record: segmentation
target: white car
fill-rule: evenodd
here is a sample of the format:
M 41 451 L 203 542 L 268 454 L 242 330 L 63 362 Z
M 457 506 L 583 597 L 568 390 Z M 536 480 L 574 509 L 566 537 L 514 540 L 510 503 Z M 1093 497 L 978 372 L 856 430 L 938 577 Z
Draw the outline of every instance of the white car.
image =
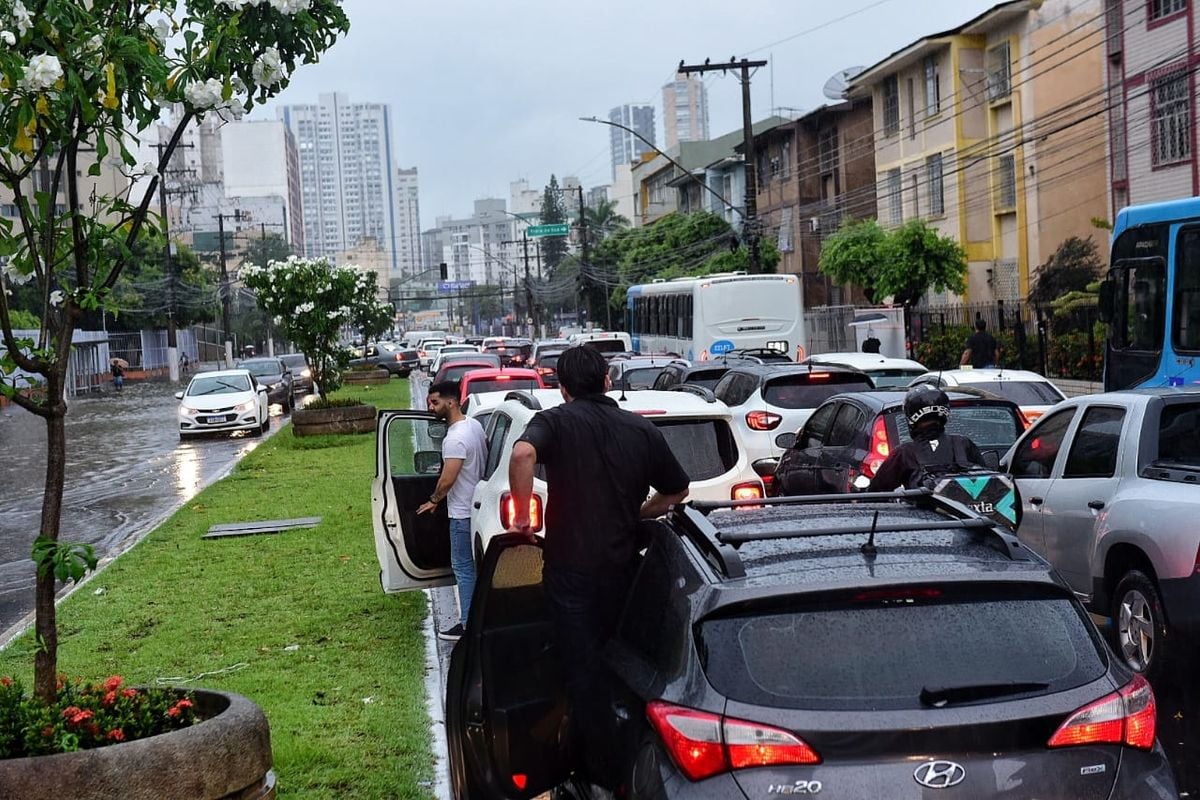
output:
M 181 439 L 202 433 L 247 430 L 253 435 L 260 435 L 270 428 L 270 420 L 267 387 L 258 384 L 249 371 L 244 369 L 197 373 L 184 391 L 174 394 L 180 402 L 178 413 L 179 434 Z
M 429 375 L 436 375 L 442 364 L 442 360 L 444 356 L 455 353 L 480 353 L 480 348 L 474 345 L 458 344 L 448 344 L 438 349 L 429 367 Z
M 1025 417 L 1027 422 L 1031 424 L 1055 405 L 1067 398 L 1061 390 L 1046 378 L 1037 373 L 1030 371 L 990 368 L 977 369 L 964 368 L 939 372 L 929 372 L 911 382 L 909 386 L 928 384 L 945 388 L 967 387 L 985 391 L 1016 403 Z
M 439 351 L 447 344 L 445 340 L 440 338 L 436 339 L 431 338 L 420 341 L 417 346 L 419 362 L 419 367 L 427 370 Z
M 445 426 L 425 411 L 381 411 L 377 431 L 377 472 L 372 487 L 372 510 L 376 545 L 384 591 L 399 591 L 406 579 L 436 579 L 440 586 L 454 581 L 448 571 L 443 580 L 431 566 L 447 538 L 444 503 L 435 514 L 416 516 L 415 509 L 432 493 L 440 470 L 440 448 Z M 689 500 L 760 499 L 765 491 L 736 435 L 729 410 L 721 403 L 684 392 L 646 391 L 628 394 L 620 406 L 648 418 L 659 428 L 690 477 Z M 508 469 L 513 442 L 520 437 L 535 414 L 564 401 L 556 389 L 515 392 L 493 392 L 473 396 L 470 414 L 485 424 L 490 449 L 483 476 L 474 493 L 471 526 L 477 559 L 482 555 L 492 538 L 504 532 L 515 511 L 508 488 Z M 540 469 L 535 480 L 530 520 L 540 534 L 546 498 L 546 484 Z M 612 391 L 609 396 L 618 399 L 621 393 Z
M 809 364 L 837 365 L 854 368 L 870 376 L 878 389 L 895 389 L 907 387 L 912 380 L 927 373 L 927 368 L 918 362 L 908 359 L 887 357 L 876 353 L 854 352 L 831 352 L 811 355 L 800 363 Z

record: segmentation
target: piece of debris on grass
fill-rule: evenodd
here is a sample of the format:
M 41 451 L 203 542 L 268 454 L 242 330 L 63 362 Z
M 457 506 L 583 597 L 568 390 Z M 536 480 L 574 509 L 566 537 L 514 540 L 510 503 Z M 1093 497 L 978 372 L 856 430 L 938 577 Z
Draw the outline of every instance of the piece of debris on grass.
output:
M 290 530 L 315 527 L 322 521 L 322 517 L 306 517 L 302 518 L 219 524 L 211 526 L 201 538 L 218 538 L 277 533 L 284 532 Z

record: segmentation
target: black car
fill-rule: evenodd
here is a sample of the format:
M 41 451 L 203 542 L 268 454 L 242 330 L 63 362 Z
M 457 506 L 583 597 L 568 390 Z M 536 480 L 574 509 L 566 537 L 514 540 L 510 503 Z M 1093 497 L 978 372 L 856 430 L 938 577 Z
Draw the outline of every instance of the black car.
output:
M 851 492 L 855 479 L 861 476 L 871 479 L 892 450 L 911 439 L 903 413 L 904 391 L 846 392 L 831 398 L 818 407 L 796 435 L 780 434 L 779 443 L 789 445 L 775 472 L 774 486 L 779 493 L 788 495 Z M 1013 402 L 990 395 L 952 391 L 948 393 L 951 409 L 947 432 L 970 438 L 988 459 L 994 457 L 995 464 L 1025 430 L 1020 409 Z
M 731 366 L 724 361 L 705 361 L 689 362 L 680 360 L 673 362 L 664 367 L 651 388 L 655 390 L 671 390 L 684 383 L 696 385 L 713 390 Z
M 559 384 L 557 373 L 557 361 L 567 348 L 563 347 L 562 349 L 542 349 L 530 360 L 529 367 L 535 369 L 541 377 L 544 384 L 547 388 L 558 388 Z
M 525 367 L 531 357 L 533 349 L 533 341 L 517 339 L 508 339 L 504 341 L 491 344 L 485 347 L 483 352 L 498 355 L 501 360 L 502 367 Z
M 279 358 L 291 372 L 293 381 L 293 393 L 312 393 L 315 389 L 311 368 L 306 357 L 303 353 L 293 353 L 279 356 Z
M 1177 798 L 1167 757 L 1156 739 L 1156 706 L 1149 684 L 1112 656 L 1072 590 L 1047 563 L 995 524 L 928 492 L 862 495 L 856 502 L 824 497 L 690 504 L 640 528 L 645 545 L 617 632 L 603 652 L 610 683 L 613 778 L 630 798 L 728 798 L 802 794 L 834 798 Z M 446 688 L 446 726 L 452 787 L 459 798 L 530 798 L 567 780 L 573 765 L 560 737 L 565 691 L 542 583 L 542 541 L 532 535 L 506 534 L 491 541 L 481 565 L 465 634 L 453 649 Z M 398 532 L 400 549 L 435 576 L 449 561 L 448 547 L 433 548 L 415 528 Z M 396 486 L 397 498 L 427 490 Z
M 293 376 L 289 367 L 279 357 L 260 357 L 242 360 L 237 367 L 248 370 L 258 384 L 268 389 L 268 403 L 280 405 L 284 413 L 290 412 L 293 406 Z

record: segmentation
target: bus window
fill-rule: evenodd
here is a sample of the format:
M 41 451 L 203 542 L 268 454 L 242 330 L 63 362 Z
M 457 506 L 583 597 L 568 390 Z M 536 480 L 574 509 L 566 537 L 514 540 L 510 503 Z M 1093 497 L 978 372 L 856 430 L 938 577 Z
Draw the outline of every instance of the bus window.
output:
M 1172 315 L 1172 341 L 1176 351 L 1200 352 L 1200 229 L 1190 229 L 1181 233 L 1177 246 L 1176 255 L 1177 268 L 1175 276 L 1175 288 Z
M 1165 276 L 1162 262 L 1158 258 L 1133 261 L 1119 262 L 1115 270 L 1117 274 L 1113 345 L 1118 349 L 1145 351 L 1159 351 L 1162 347 L 1164 328 L 1165 292 Z

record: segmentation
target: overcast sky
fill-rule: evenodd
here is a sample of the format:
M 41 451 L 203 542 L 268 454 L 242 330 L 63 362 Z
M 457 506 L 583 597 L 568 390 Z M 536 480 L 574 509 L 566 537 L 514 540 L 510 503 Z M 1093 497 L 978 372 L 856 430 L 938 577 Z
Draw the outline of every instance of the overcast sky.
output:
M 661 103 L 661 90 L 682 58 L 691 63 L 740 57 L 768 58 L 773 66 L 760 70 L 752 82 L 754 119 L 769 115 L 771 107 L 811 109 L 825 102 L 821 89 L 830 75 L 848 66 L 872 64 L 917 38 L 958 25 L 994 4 L 989 0 L 736 0 L 611 0 L 568 3 L 557 0 L 343 0 L 352 27 L 319 64 L 301 67 L 279 99 L 280 103 L 313 103 L 320 92 L 344 91 L 354 100 L 391 104 L 396 166 L 420 168 L 421 227 L 432 228 L 436 215 L 468 216 L 477 197 L 509 197 L 509 182 L 523 177 L 541 187 L 551 174 L 579 176 L 586 187 L 610 183 L 609 127 L 577 120 L 581 115 L 606 117 L 610 108 L 628 102 Z M 707 80 L 713 137 L 741 127 L 740 91 L 735 77 L 713 73 Z M 658 146 L 665 146 L 661 108 L 656 116 Z M 272 108 L 257 112 L 253 118 L 275 118 Z

